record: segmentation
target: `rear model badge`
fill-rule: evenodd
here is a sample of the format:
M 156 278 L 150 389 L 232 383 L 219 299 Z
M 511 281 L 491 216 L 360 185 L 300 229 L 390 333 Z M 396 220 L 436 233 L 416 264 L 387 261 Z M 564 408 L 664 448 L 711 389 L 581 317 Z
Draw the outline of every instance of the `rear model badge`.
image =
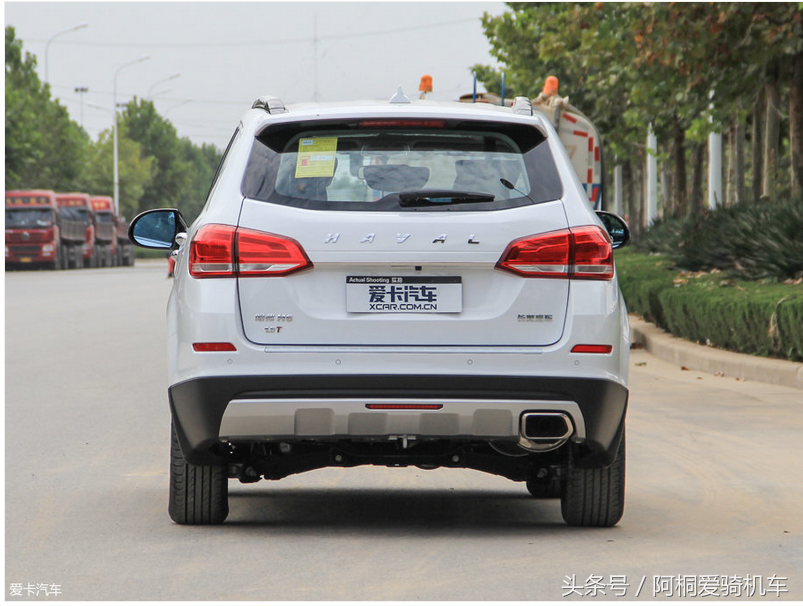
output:
M 550 314 L 518 314 L 517 319 L 518 322 L 549 322 L 553 321 L 553 316 Z
M 293 322 L 293 314 L 256 314 L 254 318 L 254 322 Z

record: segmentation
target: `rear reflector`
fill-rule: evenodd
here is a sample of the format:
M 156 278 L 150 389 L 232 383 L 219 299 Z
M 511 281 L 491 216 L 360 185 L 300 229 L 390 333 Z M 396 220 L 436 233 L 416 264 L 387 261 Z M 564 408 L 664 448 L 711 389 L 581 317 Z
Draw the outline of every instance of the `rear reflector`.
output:
M 571 351 L 573 353 L 603 354 L 607 354 L 611 353 L 612 349 L 612 345 L 584 344 L 578 344 L 573 347 Z
M 520 238 L 510 243 L 495 267 L 526 277 L 611 280 L 614 272 L 612 246 L 608 234 L 598 226 L 584 226 Z
M 291 238 L 274 234 L 227 225 L 208 224 L 202 227 L 196 234 L 190 246 L 189 271 L 194 278 L 275 276 L 283 276 L 313 266 L 299 243 Z
M 443 408 L 443 404 L 366 404 L 366 408 L 370 410 L 439 410 Z
M 204 343 L 193 343 L 193 350 L 197 352 L 228 352 L 237 351 L 235 346 L 233 344 L 224 342 L 206 342 Z

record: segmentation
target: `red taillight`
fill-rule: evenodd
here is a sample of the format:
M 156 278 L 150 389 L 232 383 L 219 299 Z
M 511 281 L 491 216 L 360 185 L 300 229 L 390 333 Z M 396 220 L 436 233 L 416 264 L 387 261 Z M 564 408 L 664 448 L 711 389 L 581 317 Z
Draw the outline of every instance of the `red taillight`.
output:
M 236 241 L 237 245 L 238 275 L 242 277 L 251 276 L 280 276 L 313 266 L 298 242 L 290 238 L 267 233 L 244 229 L 238 229 Z
M 613 255 L 610 237 L 603 229 L 597 226 L 587 226 L 572 229 L 573 242 L 573 278 L 594 279 L 612 279 L 614 271 Z
M 193 239 L 190 248 L 189 270 L 191 275 L 196 278 L 225 277 L 282 276 L 313 266 L 298 242 L 290 238 L 269 233 L 223 225 L 210 224 L 201 228 Z
M 225 342 L 204 342 L 202 343 L 193 343 L 193 350 L 197 352 L 230 352 L 237 351 L 235 346 L 233 344 Z
M 579 344 L 572 347 L 571 353 L 605 354 L 611 353 L 612 349 L 612 345 L 583 344 Z
M 234 277 L 234 238 L 236 230 L 235 226 L 209 224 L 202 227 L 196 234 L 192 241 L 190 248 L 189 270 L 191 275 L 196 278 L 219 277 Z
M 604 230 L 597 226 L 586 226 L 577 228 L 567 229 L 518 239 L 510 243 L 495 267 L 527 277 L 587 279 L 599 279 L 608 280 L 613 277 L 613 255 L 610 239 Z
M 569 277 L 570 265 L 570 232 L 565 230 L 518 239 L 510 243 L 497 264 L 498 268 L 507 270 L 520 275 L 531 277 L 554 277 L 565 278 Z

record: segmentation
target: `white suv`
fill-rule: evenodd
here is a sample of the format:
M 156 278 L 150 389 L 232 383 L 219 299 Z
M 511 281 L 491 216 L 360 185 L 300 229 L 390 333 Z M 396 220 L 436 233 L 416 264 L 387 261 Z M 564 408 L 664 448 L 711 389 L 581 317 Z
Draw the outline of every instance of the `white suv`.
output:
M 189 229 L 176 209 L 149 210 L 133 220 L 129 234 L 137 245 L 176 251 L 175 282 L 168 304 L 169 398 L 173 422 L 169 514 L 179 524 L 221 524 L 228 514 L 227 486 L 230 478 L 252 483 L 320 468 L 365 465 L 471 468 L 525 482 L 533 497 L 560 498 L 563 517 L 571 525 L 612 526 L 623 514 L 629 329 L 626 310 L 617 284 L 612 249 L 627 241 L 628 227 L 615 215 L 595 213 L 550 122 L 521 97 L 512 108 L 412 100 L 398 95 L 389 102 L 285 107 L 279 99 L 264 96 L 244 115 L 224 155 L 202 212 Z

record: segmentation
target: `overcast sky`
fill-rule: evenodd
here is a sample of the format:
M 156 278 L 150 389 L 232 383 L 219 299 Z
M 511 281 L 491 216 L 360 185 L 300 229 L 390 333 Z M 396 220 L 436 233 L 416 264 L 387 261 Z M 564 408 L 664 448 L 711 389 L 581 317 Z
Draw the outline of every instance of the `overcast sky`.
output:
M 153 98 L 157 111 L 176 126 L 179 136 L 224 147 L 244 110 L 260 95 L 273 94 L 288 103 L 317 100 L 389 99 L 399 84 L 410 96 L 417 95 L 422 74 L 431 74 L 434 84 L 433 100 L 452 100 L 472 89 L 472 64 L 495 64 L 479 20 L 485 11 L 497 16 L 506 10 L 502 2 L 293 2 L 5 2 L 5 24 L 13 26 L 26 51 L 37 55 L 40 78 L 45 79 L 45 62 L 53 94 L 80 121 L 93 139 L 111 124 L 115 72 L 122 66 L 149 54 L 150 59 L 119 70 L 117 80 L 117 103 L 125 103 L 134 97 Z M 85 23 L 89 26 L 52 38 L 55 34 Z M 74 90 L 79 86 L 89 89 L 83 96 Z M 179 77 L 161 83 L 175 74 Z

